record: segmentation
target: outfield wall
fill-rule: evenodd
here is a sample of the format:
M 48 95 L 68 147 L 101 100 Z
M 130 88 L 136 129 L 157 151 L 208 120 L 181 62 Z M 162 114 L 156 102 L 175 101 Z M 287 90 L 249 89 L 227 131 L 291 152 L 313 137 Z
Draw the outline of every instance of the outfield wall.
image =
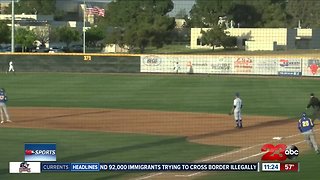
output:
M 320 76 L 320 57 L 310 57 L 300 56 L 302 57 L 294 56 L 290 57 L 285 55 L 281 56 L 238 56 L 234 55 L 232 56 L 224 55 L 226 56 L 208 55 L 141 55 L 141 72 L 174 73 L 174 68 L 177 61 L 179 65 L 179 73 L 184 73 L 227 74 L 236 74 L 259 75 L 274 75 L 297 76 Z
M 229 74 L 268 75 L 303 76 L 320 76 L 320 56 L 309 56 L 303 55 L 299 56 L 277 55 L 261 55 L 257 56 L 239 55 L 164 55 L 140 55 L 118 54 L 87 54 L 77 53 L 73 54 L 59 53 L 52 54 L 46 53 L 0 53 L 0 71 L 5 72 L 8 68 L 9 61 L 13 61 L 16 72 L 77 72 L 100 73 L 174 73 L 175 62 L 179 62 L 179 73 L 217 74 Z
M 116 55 L 109 55 L 107 56 L 99 54 L 90 54 L 86 55 L 80 54 L 67 54 L 63 53 L 59 54 L 39 53 L 2 53 L 0 56 L 0 69 L 3 73 L 8 69 L 8 65 L 9 61 L 13 61 L 15 70 L 18 72 L 72 72 L 105 73 L 124 72 L 131 73 L 136 73 L 140 72 L 140 56 Z

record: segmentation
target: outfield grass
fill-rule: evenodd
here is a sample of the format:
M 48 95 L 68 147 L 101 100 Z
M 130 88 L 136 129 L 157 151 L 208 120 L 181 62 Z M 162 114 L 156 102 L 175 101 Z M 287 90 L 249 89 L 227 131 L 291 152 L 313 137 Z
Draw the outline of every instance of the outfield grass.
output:
M 244 102 L 244 114 L 269 115 L 291 117 L 298 117 L 308 103 L 310 91 L 320 96 L 318 79 L 284 78 L 270 78 L 202 75 L 173 75 L 89 74 L 39 73 L 19 73 L 15 75 L 0 74 L 1 82 L 0 86 L 6 88 L 9 99 L 8 104 L 10 111 L 10 107 L 70 107 L 107 108 L 140 109 L 147 109 L 165 111 L 175 111 L 221 113 L 228 113 L 232 106 L 234 93 L 239 91 Z M 98 161 L 109 162 L 187 162 L 207 156 L 230 150 L 231 148 L 193 144 L 180 137 L 148 136 L 143 135 L 66 131 L 16 129 L 0 128 L 0 179 L 21 179 L 22 175 L 7 175 L 8 161 L 23 161 L 23 142 L 57 142 L 58 151 L 58 161 L 73 162 L 94 162 Z M 118 179 L 124 179 L 129 176 L 138 175 L 129 173 L 92 173 L 53 174 L 47 174 L 22 176 L 26 179 L 105 179 L 109 178 Z M 307 177 L 317 177 L 319 173 L 311 171 L 312 165 L 319 161 L 311 153 L 300 160 L 307 162 L 302 164 L 302 171 L 308 173 Z M 255 173 L 241 173 L 241 175 L 231 173 L 226 176 L 220 174 L 219 178 L 228 178 L 247 179 L 256 177 Z M 311 167 L 304 171 L 304 166 Z M 209 175 L 207 179 L 213 179 Z
M 19 162 L 24 160 L 24 142 L 53 142 L 57 143 L 57 161 L 62 162 L 151 162 L 189 162 L 201 158 L 232 150 L 233 148 L 229 147 L 202 145 L 188 142 L 185 138 L 165 136 L 149 136 L 134 134 L 107 133 L 89 132 L 48 130 L 26 129 L 2 128 L 0 132 L 0 179 L 19 179 L 29 177 L 26 179 L 81 179 L 85 180 L 111 178 L 113 177 L 120 178 L 131 176 L 141 175 L 141 173 L 112 173 L 108 172 L 94 173 L 46 173 L 39 175 L 34 175 L 8 174 L 8 162 Z
M 225 113 L 229 112 L 232 106 L 233 98 L 235 92 L 240 92 L 244 105 L 243 113 L 248 114 L 296 117 L 304 110 L 309 99 L 310 91 L 320 96 L 320 91 L 317 79 L 283 78 L 249 78 L 222 76 L 192 75 L 153 75 L 81 74 L 64 74 L 46 73 L 24 74 L 10 75 L 0 74 L 1 86 L 6 88 L 9 99 L 8 105 L 11 106 L 68 107 L 111 108 L 152 109 L 152 110 L 173 111 L 203 112 L 214 113 Z

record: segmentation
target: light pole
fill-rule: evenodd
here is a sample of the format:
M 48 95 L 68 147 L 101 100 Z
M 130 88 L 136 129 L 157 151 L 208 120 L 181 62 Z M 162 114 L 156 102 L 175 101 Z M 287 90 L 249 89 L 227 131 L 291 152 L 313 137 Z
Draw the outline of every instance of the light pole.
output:
M 12 17 L 11 20 L 12 18 L 11 24 L 12 28 L 11 26 L 11 52 L 14 53 L 15 51 L 15 47 L 14 42 L 15 44 L 14 40 L 15 34 L 14 36 L 15 30 L 15 23 L 14 8 L 14 0 L 12 0 L 12 14 L 11 12 Z
M 85 46 L 86 40 L 86 4 L 85 0 L 82 2 L 84 3 L 83 10 L 84 8 L 83 13 L 83 53 L 87 52 L 86 51 L 86 44 Z

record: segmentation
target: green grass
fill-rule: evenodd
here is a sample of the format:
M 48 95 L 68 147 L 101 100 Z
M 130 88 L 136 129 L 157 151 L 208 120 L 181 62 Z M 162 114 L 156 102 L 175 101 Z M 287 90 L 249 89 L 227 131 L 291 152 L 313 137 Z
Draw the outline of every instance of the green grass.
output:
M 213 146 L 196 144 L 188 142 L 185 138 L 165 136 L 149 136 L 134 134 L 100 133 L 94 132 L 65 131 L 51 130 L 24 129 L 2 128 L 0 132 L 0 179 L 19 179 L 23 176 L 24 179 L 48 179 L 81 179 L 85 180 L 111 178 L 113 177 L 120 178 L 131 176 L 141 175 L 141 173 L 112 173 L 108 172 L 94 173 L 46 173 L 39 175 L 20 175 L 8 174 L 8 162 L 19 162 L 24 160 L 24 142 L 53 142 L 57 143 L 57 161 L 62 162 L 152 162 L 188 162 L 211 155 L 222 153 L 234 149 L 231 147 Z
M 30 73 L 19 73 L 15 75 L 0 74 L 1 86 L 6 88 L 9 99 L 8 106 L 10 111 L 10 107 L 71 107 L 141 109 L 147 109 L 165 111 L 203 112 L 214 113 L 228 113 L 232 106 L 234 93 L 239 91 L 244 102 L 244 114 L 269 115 L 291 117 L 298 117 L 308 102 L 310 91 L 320 96 L 318 79 L 284 78 L 269 78 L 224 76 L 190 75 L 166 75 L 100 74 Z M 23 142 L 56 142 L 58 147 L 58 160 L 68 162 L 94 162 L 98 161 L 129 162 L 187 162 L 207 156 L 230 150 L 231 148 L 193 144 L 180 137 L 150 136 L 130 134 L 121 134 L 86 132 L 16 129 L 0 128 L 0 179 L 21 179 L 22 175 L 8 175 L 8 161 L 23 161 Z M 131 175 L 136 177 L 137 173 L 109 173 L 74 173 L 30 175 L 23 176 L 24 179 L 117 179 L 124 179 Z M 305 177 L 318 177 L 318 172 L 312 172 L 318 161 L 311 153 L 302 158 L 302 173 L 307 172 Z M 218 176 L 225 179 L 233 175 L 239 179 L 248 179 L 256 177 L 256 173 L 239 173 L 230 173 L 226 176 Z M 209 176 L 208 179 L 214 178 Z
M 270 180 L 268 179 L 279 180 L 312 180 L 319 179 L 319 175 L 320 175 L 319 171 L 320 161 L 319 162 L 320 156 L 315 154 L 316 153 L 310 151 L 306 154 L 303 154 L 298 157 L 298 161 L 300 162 L 300 172 L 245 172 L 236 172 L 224 173 L 220 172 L 213 174 L 208 174 L 208 175 L 197 178 L 195 179 L 202 180 L 209 180 L 213 179 L 226 180 L 232 180 L 236 179 L 241 180 L 249 179 Z
M 146 75 L 94 74 L 77 74 L 33 73 L 20 74 L 14 75 L 0 74 L 1 86 L 6 88 L 9 99 L 8 104 L 9 106 L 69 107 L 112 108 L 150 109 L 154 110 L 171 111 L 203 112 L 214 113 L 228 113 L 232 107 L 234 92 L 240 92 L 244 105 L 244 114 L 270 115 L 278 116 L 297 117 L 304 110 L 309 99 L 310 91 L 320 96 L 318 79 L 282 78 L 257 78 L 253 77 L 249 78 L 224 76 L 188 75 L 181 76 L 173 75 Z

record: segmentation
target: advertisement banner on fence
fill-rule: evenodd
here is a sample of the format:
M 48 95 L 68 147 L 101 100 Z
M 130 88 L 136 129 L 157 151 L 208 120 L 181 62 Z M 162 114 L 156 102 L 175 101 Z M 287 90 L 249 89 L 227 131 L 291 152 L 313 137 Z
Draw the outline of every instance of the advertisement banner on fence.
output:
M 221 74 L 228 74 L 232 73 L 233 69 L 233 58 L 231 57 L 218 57 L 216 58 L 212 58 L 210 61 L 210 69 L 208 73 Z
M 210 74 L 241 74 L 264 75 L 296 76 L 320 76 L 320 59 L 314 58 L 307 59 L 297 58 L 283 58 L 264 56 L 256 56 L 252 57 L 240 56 L 227 56 L 205 55 L 142 55 L 140 60 L 141 60 L 140 68 L 141 72 L 178 73 L 194 73 L 203 74 L 201 73 Z
M 141 66 L 140 68 L 141 72 L 151 72 L 172 73 L 209 73 L 210 69 L 210 56 L 189 56 L 183 55 L 179 56 L 175 55 L 145 55 L 141 56 Z
M 320 59 L 314 58 L 310 59 L 305 59 L 303 62 L 303 71 L 302 75 L 305 76 L 320 76 Z
M 237 74 L 253 74 L 254 61 L 253 61 L 251 57 L 238 57 L 234 62 L 234 73 Z
M 252 74 L 271 75 L 277 75 L 278 73 L 278 63 L 276 59 L 275 58 L 263 57 L 255 57 L 253 58 L 254 64 L 254 73 Z
M 300 59 L 295 59 L 281 58 L 283 59 L 279 59 L 278 62 L 279 66 L 278 67 L 278 75 L 285 76 L 301 76 L 302 74 L 302 60 Z

